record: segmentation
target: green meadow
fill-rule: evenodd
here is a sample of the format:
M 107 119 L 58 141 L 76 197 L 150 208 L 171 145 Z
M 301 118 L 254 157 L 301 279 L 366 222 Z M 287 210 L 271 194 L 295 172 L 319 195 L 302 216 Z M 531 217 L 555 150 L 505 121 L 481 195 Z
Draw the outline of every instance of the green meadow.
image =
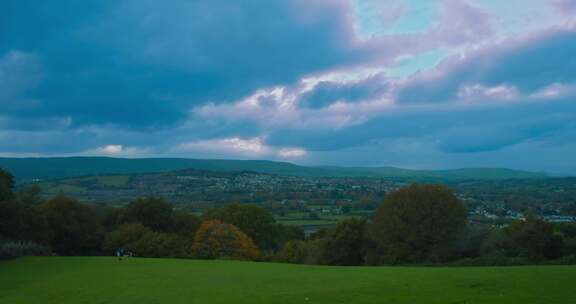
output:
M 141 304 L 164 303 L 170 304 L 187 303 L 430 303 L 446 304 L 467 303 L 564 303 L 576 303 L 576 266 L 474 267 L 463 268 L 451 267 L 335 267 L 246 262 L 131 258 L 119 261 L 112 257 L 28 257 L 10 261 L 0 261 L 0 303 L 12 304 L 27 303 L 57 304 L 75 303 L 136 303 Z

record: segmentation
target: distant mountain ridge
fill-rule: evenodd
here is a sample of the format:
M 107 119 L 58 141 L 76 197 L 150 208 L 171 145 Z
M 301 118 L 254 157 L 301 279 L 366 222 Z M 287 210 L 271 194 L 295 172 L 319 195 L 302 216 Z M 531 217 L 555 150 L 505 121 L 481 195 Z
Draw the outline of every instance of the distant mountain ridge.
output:
M 173 171 L 187 169 L 193 169 L 228 172 L 241 171 L 251 171 L 271 174 L 316 177 L 324 176 L 333 177 L 360 177 L 451 180 L 478 179 L 540 178 L 549 176 L 545 173 L 499 168 L 471 168 L 448 170 L 414 170 L 391 167 L 349 167 L 327 166 L 301 166 L 286 162 L 259 160 L 192 159 L 182 158 L 140 158 L 136 159 L 104 157 L 48 157 L 44 158 L 0 158 L 0 167 L 8 170 L 13 173 L 18 180 L 48 179 L 107 174 L 132 174 Z

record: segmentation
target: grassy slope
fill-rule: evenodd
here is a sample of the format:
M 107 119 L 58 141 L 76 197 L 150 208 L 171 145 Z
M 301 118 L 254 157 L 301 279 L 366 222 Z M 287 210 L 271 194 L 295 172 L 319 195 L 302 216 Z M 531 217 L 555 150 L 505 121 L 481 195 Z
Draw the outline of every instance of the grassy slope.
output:
M 145 259 L 133 259 L 120 262 L 108 257 L 90 258 L 51 257 L 47 258 L 24 258 L 8 262 L 0 262 L 0 303 L 59 303 L 136 303 L 140 304 L 157 303 L 338 303 L 520 303 L 573 303 L 576 298 L 576 291 L 573 287 L 576 277 L 576 267 L 562 266 L 530 267 L 468 268 L 373 267 L 328 267 L 244 262 Z

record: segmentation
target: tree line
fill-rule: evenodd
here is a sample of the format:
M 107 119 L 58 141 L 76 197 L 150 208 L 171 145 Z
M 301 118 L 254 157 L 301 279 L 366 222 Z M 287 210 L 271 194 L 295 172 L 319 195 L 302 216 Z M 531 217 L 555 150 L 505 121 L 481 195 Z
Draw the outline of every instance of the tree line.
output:
M 119 249 L 133 253 L 137 256 L 214 259 L 218 258 L 326 265 L 436 264 L 485 265 L 543 263 L 576 263 L 576 225 L 572 223 L 552 224 L 531 213 L 527 214 L 526 219 L 501 227 L 474 224 L 467 221 L 465 207 L 449 188 L 441 185 L 412 185 L 388 194 L 376 210 L 371 220 L 352 218 L 343 221 L 333 228 L 323 229 L 307 237 L 301 229 L 277 223 L 269 212 L 259 206 L 234 204 L 208 210 L 200 216 L 174 209 L 174 205 L 160 198 L 151 197 L 134 200 L 122 208 L 96 204 L 84 204 L 71 197 L 57 196 L 47 200 L 42 199 L 38 188 L 33 186 L 14 192 L 14 178 L 9 172 L 0 169 L 0 259 L 27 255 L 111 255 Z

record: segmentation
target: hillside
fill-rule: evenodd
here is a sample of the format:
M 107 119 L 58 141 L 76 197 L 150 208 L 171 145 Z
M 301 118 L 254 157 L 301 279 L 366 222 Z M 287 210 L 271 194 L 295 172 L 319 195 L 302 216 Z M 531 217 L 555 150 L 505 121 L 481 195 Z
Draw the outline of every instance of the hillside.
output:
M 576 296 L 576 290 L 571 286 L 576 279 L 576 266 L 551 266 L 450 268 L 420 267 L 334 267 L 245 262 L 154 259 L 135 258 L 118 261 L 112 257 L 35 257 L 0 262 L 0 303 L 86 304 L 99 303 L 137 303 L 141 304 L 162 303 L 178 304 L 183 303 L 343 303 L 473 303 L 477 304 L 520 303 L 524 304 L 547 303 L 572 303 Z
M 0 167 L 9 170 L 20 180 L 61 178 L 92 175 L 113 174 L 132 174 L 154 172 L 164 172 L 185 169 L 196 169 L 227 172 L 240 171 L 252 171 L 256 172 L 283 175 L 315 177 L 327 176 L 334 177 L 369 177 L 392 178 L 428 179 L 458 180 L 469 179 L 499 179 L 522 178 L 543 177 L 547 174 L 517 170 L 494 168 L 483 168 L 448 170 L 412 170 L 389 167 L 345 167 L 325 166 L 315 167 L 299 166 L 291 163 L 260 160 L 222 160 L 171 158 L 147 158 L 137 159 L 98 157 L 56 157 L 54 158 L 0 158 Z

